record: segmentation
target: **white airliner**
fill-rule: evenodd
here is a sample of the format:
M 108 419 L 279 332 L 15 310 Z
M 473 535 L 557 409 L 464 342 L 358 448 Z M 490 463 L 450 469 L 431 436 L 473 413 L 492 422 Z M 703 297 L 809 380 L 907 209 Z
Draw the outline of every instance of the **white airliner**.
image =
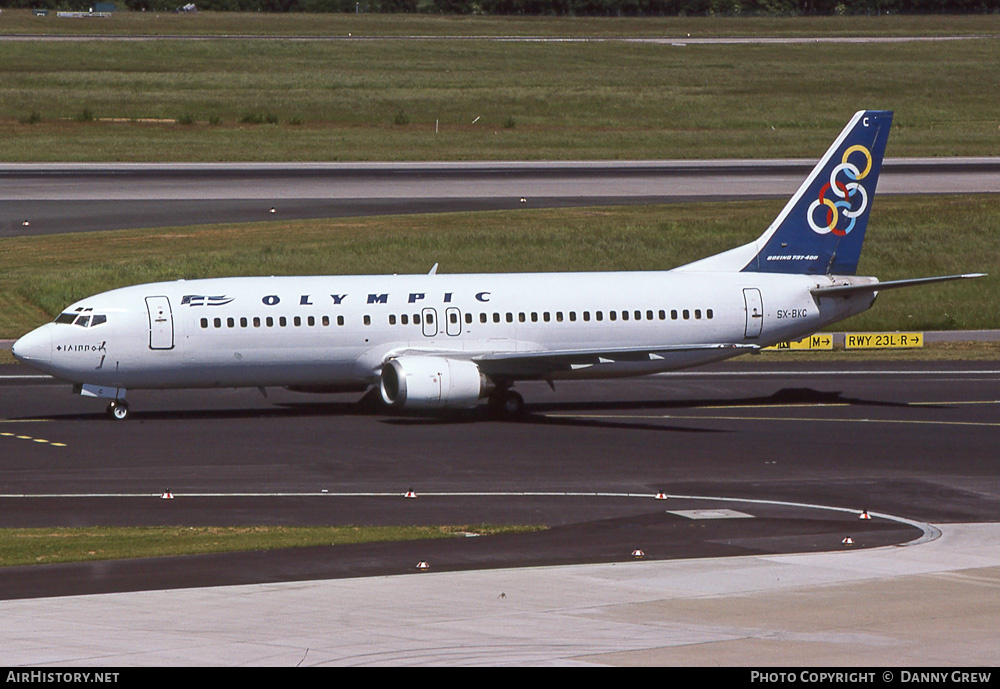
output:
M 523 398 L 510 388 L 518 381 L 635 376 L 685 368 L 742 354 L 781 341 L 800 338 L 871 307 L 878 290 L 976 276 L 958 275 L 887 282 L 855 275 L 893 113 L 861 110 L 852 119 L 768 229 L 753 243 L 671 270 L 644 272 L 454 274 L 397 275 L 301 277 L 228 277 L 147 284 L 117 289 L 83 299 L 13 344 L 13 355 L 21 362 L 73 384 L 76 393 L 111 400 L 107 412 L 119 420 L 127 417 L 126 389 L 149 389 L 278 386 L 314 392 L 361 391 L 377 385 L 386 404 L 407 409 L 467 408 L 486 398 L 497 413 L 516 414 L 523 410 Z

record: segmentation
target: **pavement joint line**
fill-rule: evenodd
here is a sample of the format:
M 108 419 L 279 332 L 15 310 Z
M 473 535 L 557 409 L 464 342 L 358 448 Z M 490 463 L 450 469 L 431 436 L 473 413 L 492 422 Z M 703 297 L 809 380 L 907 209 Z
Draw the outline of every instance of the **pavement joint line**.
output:
M 842 368 L 834 371 L 824 370 L 812 370 L 790 371 L 775 370 L 765 371 L 700 371 L 694 370 L 657 373 L 651 375 L 662 377 L 691 377 L 695 376 L 716 377 L 771 376 L 824 376 L 869 375 L 901 376 L 924 375 L 934 376 L 949 375 L 1000 375 L 1000 370 L 986 369 L 968 369 L 928 370 L 891 370 Z
M 981 422 L 885 419 L 863 418 L 859 419 L 810 417 L 750 416 L 696 415 L 670 415 L 600 414 L 566 414 L 550 413 L 543 416 L 552 418 L 591 419 L 612 419 L 633 420 L 637 419 L 652 420 L 660 419 L 669 420 L 722 420 L 755 422 L 766 421 L 803 422 L 849 423 L 896 424 L 957 426 L 984 427 L 1000 427 L 1000 422 Z

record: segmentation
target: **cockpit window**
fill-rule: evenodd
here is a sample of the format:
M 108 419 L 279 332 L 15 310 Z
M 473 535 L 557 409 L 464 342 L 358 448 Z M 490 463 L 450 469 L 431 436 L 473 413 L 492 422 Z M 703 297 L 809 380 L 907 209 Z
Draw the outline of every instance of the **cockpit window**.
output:
M 107 316 L 102 314 L 98 314 L 71 312 L 61 313 L 55 320 L 56 324 L 75 324 L 76 326 L 86 328 L 98 326 L 107 322 Z

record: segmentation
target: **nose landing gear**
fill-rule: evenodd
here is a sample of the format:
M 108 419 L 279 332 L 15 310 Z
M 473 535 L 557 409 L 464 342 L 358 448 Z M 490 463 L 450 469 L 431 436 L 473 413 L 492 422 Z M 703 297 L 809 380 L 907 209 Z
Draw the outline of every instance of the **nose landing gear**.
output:
M 112 401 L 108 406 L 106 412 L 112 418 L 119 421 L 124 420 L 129 416 L 129 407 L 127 402 L 123 401 Z

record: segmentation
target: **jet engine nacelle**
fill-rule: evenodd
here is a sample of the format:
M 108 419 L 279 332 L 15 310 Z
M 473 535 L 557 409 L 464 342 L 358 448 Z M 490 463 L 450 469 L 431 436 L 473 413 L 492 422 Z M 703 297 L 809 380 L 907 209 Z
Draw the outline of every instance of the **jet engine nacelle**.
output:
M 393 359 L 383 364 L 380 382 L 381 397 L 389 406 L 419 409 L 460 408 L 472 407 L 490 392 L 493 386 L 475 363 L 468 361 L 428 356 L 410 356 Z

